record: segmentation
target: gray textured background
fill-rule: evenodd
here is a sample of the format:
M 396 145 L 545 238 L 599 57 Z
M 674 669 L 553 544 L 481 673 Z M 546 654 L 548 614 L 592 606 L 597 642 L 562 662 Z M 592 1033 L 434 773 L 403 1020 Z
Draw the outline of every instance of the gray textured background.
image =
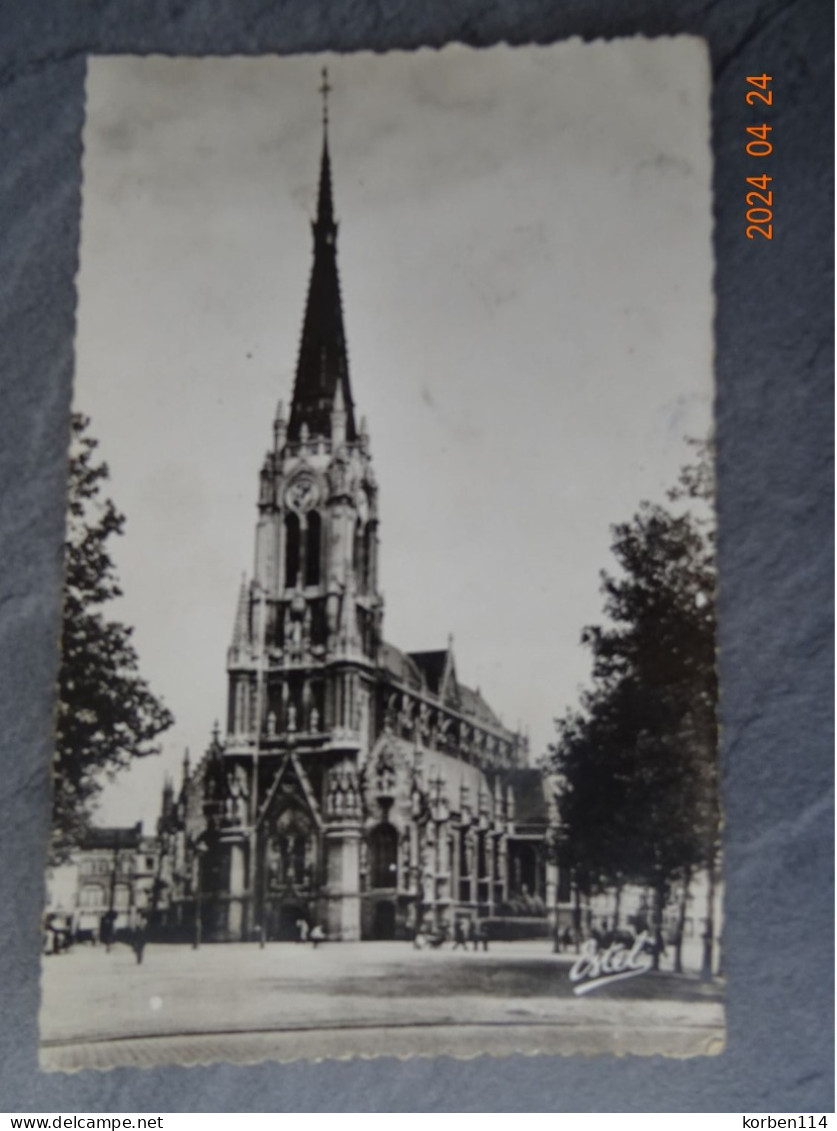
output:
M 0 0 L 0 538 L 0 728 L 3 764 L 0 790 L 2 1007 L 0 1026 L 0 1108 L 9 1111 L 434 1111 L 833 1111 L 832 800 L 832 381 L 833 7 L 829 0 L 605 0 L 427 0 L 414 5 L 383 0 Z M 85 54 L 94 53 L 218 54 L 402 48 L 456 41 L 476 45 L 679 32 L 699 33 L 709 40 L 713 60 L 721 615 L 720 627 L 727 898 L 728 1049 L 721 1057 L 679 1062 L 653 1058 L 365 1061 L 44 1075 L 36 1068 L 43 846 L 47 832 L 52 687 L 56 666 L 67 418 L 72 370 Z M 744 102 L 745 76 L 766 71 L 774 75 L 774 241 L 744 239 L 744 126 L 754 120 Z

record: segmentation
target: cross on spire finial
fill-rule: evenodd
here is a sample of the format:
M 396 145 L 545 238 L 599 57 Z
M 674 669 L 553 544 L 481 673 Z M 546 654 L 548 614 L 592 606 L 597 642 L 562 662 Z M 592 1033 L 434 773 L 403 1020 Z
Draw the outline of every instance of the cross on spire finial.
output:
M 328 78 L 328 71 L 326 67 L 322 67 L 322 82 L 319 91 L 323 98 L 323 123 L 324 127 L 328 125 L 328 96 L 332 89 L 333 89 L 329 83 Z

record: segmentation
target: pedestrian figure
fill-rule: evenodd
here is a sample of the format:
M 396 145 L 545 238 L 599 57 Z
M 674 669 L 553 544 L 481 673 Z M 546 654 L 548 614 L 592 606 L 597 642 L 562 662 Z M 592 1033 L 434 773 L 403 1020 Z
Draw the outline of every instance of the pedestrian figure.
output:
M 461 918 L 456 920 L 454 934 L 454 942 L 452 950 L 455 950 L 461 946 L 463 950 L 467 950 L 467 942 L 464 922 Z
M 307 922 L 304 918 L 301 918 L 296 921 L 296 926 L 298 933 L 297 942 L 304 943 L 308 940 L 309 932 L 309 926 Z
M 484 921 L 479 924 L 478 933 L 478 942 L 481 944 L 483 951 L 487 952 L 489 948 L 488 943 L 489 943 L 488 930 L 487 925 Z
M 312 943 L 313 950 L 315 950 L 320 942 L 324 941 L 325 937 L 324 931 L 319 924 L 315 924 L 308 935 L 308 937 Z
M 131 934 L 131 945 L 136 957 L 137 964 L 141 964 L 143 959 L 143 955 L 147 940 L 147 928 L 144 920 L 140 919 Z
M 115 930 L 116 912 L 111 909 L 102 915 L 101 921 L 100 934 L 101 940 L 105 945 L 107 954 L 109 953 L 115 936 Z
M 420 950 L 425 948 L 427 944 L 427 939 L 424 932 L 423 927 L 419 926 L 416 931 L 414 936 L 413 943 L 414 948 Z
M 479 935 L 476 922 L 474 919 L 470 919 L 468 929 L 468 940 L 472 943 L 474 951 L 477 951 L 479 946 Z

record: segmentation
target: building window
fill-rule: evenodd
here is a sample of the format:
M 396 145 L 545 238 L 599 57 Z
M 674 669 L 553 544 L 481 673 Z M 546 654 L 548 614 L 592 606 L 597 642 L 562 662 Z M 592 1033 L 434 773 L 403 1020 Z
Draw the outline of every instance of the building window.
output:
M 81 907 L 85 909 L 97 909 L 103 907 L 105 902 L 104 895 L 104 888 L 97 884 L 87 884 L 81 889 L 79 902 Z
M 486 846 L 486 834 L 481 832 L 478 836 L 478 877 L 480 880 L 487 879 L 489 875 Z
M 361 593 L 365 591 L 365 549 L 362 524 L 357 519 L 355 526 L 353 545 L 353 569 L 358 589 Z
M 315 511 L 311 511 L 307 517 L 305 570 L 305 586 L 313 586 L 318 584 L 320 580 L 321 528 L 321 522 L 320 515 Z
M 373 580 L 374 532 L 372 525 L 368 522 L 364 530 L 363 541 L 363 574 L 362 589 L 368 592 L 372 585 Z
M 471 902 L 471 878 L 473 858 L 472 848 L 466 830 L 462 830 L 460 834 L 459 849 L 459 898 L 461 902 Z

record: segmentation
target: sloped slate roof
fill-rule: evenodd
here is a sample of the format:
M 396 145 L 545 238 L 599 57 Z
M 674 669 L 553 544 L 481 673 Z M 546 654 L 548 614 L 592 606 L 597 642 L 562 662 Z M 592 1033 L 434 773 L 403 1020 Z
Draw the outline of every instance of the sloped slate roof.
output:
M 108 849 L 125 848 L 138 848 L 142 838 L 142 826 L 141 822 L 132 827 L 112 827 L 90 828 L 81 843 L 82 849 L 104 848 Z
M 412 658 L 387 642 L 381 642 L 378 655 L 379 662 L 388 673 L 399 682 L 417 691 L 422 690 L 423 684 L 422 673 Z
M 421 671 L 428 689 L 435 694 L 439 694 L 448 656 L 448 652 L 444 650 L 439 651 L 411 652 L 409 656 Z
M 447 650 L 405 653 L 388 642 L 383 642 L 379 652 L 379 662 L 392 677 L 405 686 L 417 691 L 425 690 L 436 696 L 440 695 L 440 688 L 448 655 Z M 478 692 L 457 682 L 458 703 L 457 708 L 462 714 L 472 717 L 475 721 L 491 727 L 505 729 L 499 718 Z
M 501 721 L 484 699 L 479 692 L 467 687 L 462 684 L 458 684 L 461 703 L 461 709 L 464 714 L 473 716 L 481 722 L 493 727 L 502 727 Z

